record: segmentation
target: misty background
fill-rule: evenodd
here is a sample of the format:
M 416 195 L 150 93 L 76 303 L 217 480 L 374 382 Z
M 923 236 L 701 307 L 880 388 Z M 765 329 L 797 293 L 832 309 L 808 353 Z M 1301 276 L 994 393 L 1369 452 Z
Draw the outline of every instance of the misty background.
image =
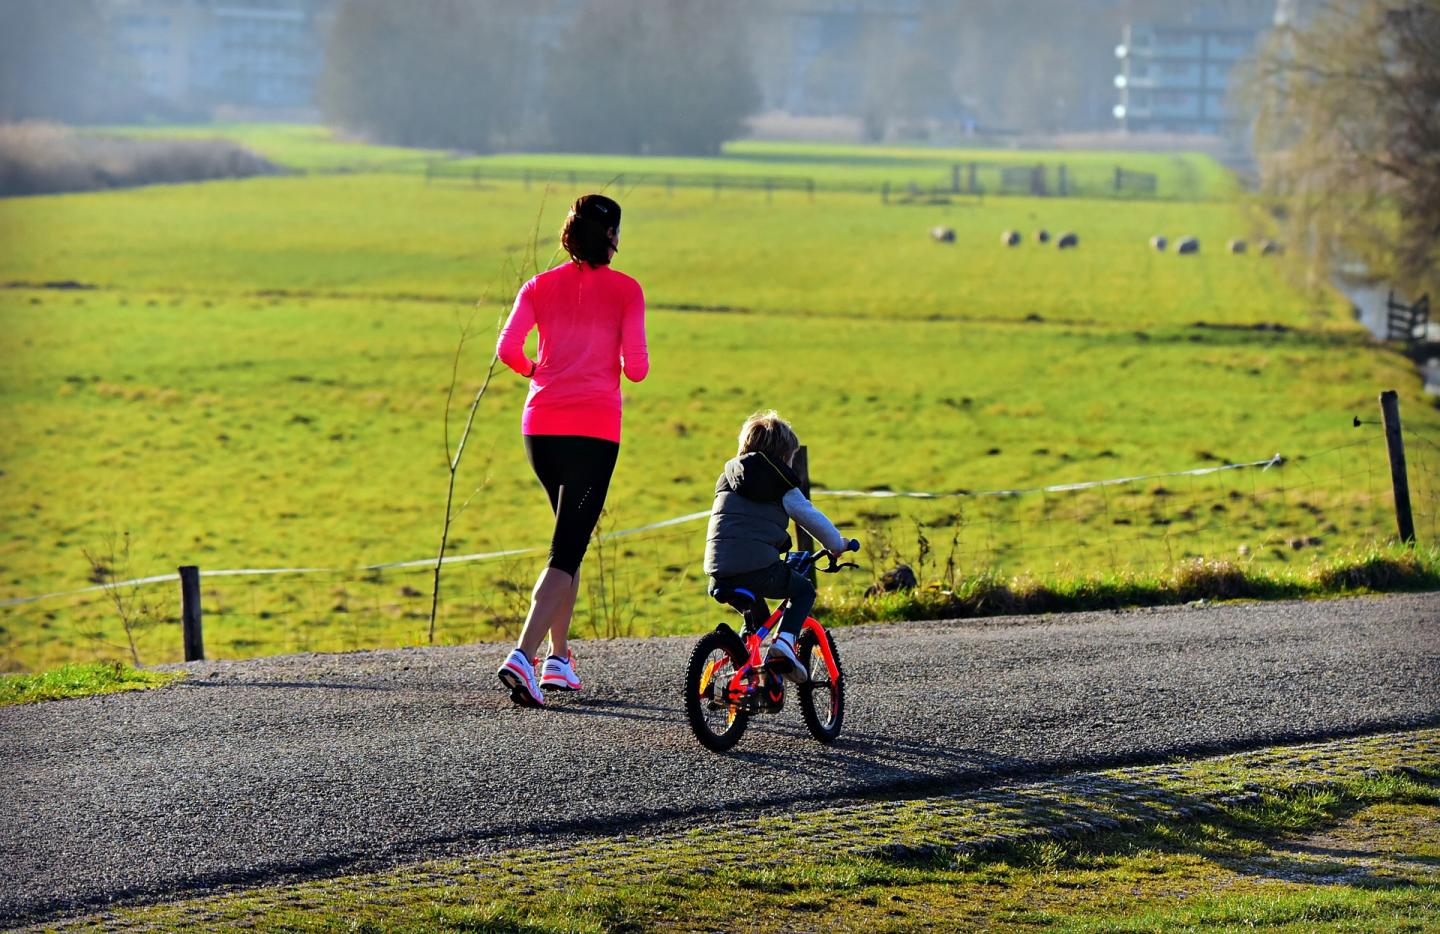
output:
M 236 119 L 320 121 L 373 141 L 484 152 L 507 150 L 687 154 L 714 154 L 725 140 L 754 132 L 878 141 L 1004 140 L 1022 135 L 1097 134 L 1219 136 L 1230 131 L 1228 73 L 1293 2 L 1282 0 L 653 0 L 342 0 L 6 0 L 0 43 L 0 121 L 48 120 L 76 124 L 173 123 Z M 1180 29 L 1162 42 L 1199 37 L 1198 51 L 1125 82 L 1125 37 L 1151 35 L 1158 29 Z

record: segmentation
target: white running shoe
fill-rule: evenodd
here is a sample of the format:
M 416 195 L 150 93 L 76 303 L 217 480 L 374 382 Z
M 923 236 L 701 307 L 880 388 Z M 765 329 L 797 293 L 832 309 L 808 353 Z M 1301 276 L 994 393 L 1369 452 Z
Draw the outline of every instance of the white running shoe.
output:
M 520 706 L 543 707 L 545 703 L 544 698 L 536 679 L 533 665 L 530 659 L 517 647 L 510 654 L 497 672 L 498 679 L 510 690 L 511 700 Z
M 786 678 L 797 684 L 802 684 L 808 681 L 808 673 L 800 661 L 794 649 L 794 638 L 782 632 L 773 641 L 767 654 L 766 664 L 772 667 Z
M 582 690 L 582 685 L 574 666 L 573 654 L 567 651 L 567 655 L 563 658 L 551 654 L 545 662 L 541 679 L 541 687 L 547 691 L 553 690 L 575 692 Z

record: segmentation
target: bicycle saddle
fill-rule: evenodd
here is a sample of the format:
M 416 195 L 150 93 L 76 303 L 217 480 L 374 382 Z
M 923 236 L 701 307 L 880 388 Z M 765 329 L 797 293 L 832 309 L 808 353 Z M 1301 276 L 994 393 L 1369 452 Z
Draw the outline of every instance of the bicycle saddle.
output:
M 744 588 L 734 588 L 718 587 L 710 590 L 710 595 L 718 602 L 729 606 L 743 615 L 756 604 L 757 599 L 754 593 Z

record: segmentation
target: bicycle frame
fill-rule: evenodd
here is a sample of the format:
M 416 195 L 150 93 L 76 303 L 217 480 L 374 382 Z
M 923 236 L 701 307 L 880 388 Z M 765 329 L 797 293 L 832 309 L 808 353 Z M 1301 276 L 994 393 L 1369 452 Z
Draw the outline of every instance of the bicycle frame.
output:
M 744 639 L 748 654 L 747 661 L 728 679 L 724 698 L 732 704 L 741 703 L 760 689 L 760 679 L 753 674 L 763 669 L 764 661 L 761 653 L 766 638 L 778 624 L 789 601 L 782 601 L 780 605 L 756 632 L 747 633 Z M 839 672 L 834 660 L 827 634 L 819 622 L 812 617 L 807 617 L 802 626 L 802 631 L 809 629 L 816 635 L 816 643 L 832 684 L 839 680 Z M 722 658 L 712 661 L 702 680 L 702 691 L 706 690 L 717 672 L 729 659 Z
M 745 632 L 743 640 L 747 650 L 747 659 L 728 680 L 724 695 L 733 713 L 736 707 L 750 699 L 760 688 L 761 680 L 757 674 L 764 669 L 764 660 L 761 653 L 766 637 L 776 628 L 789 604 L 789 600 L 785 598 L 756 632 Z M 809 630 L 815 635 L 816 646 L 820 653 L 831 683 L 836 684 L 840 679 L 840 673 L 832 652 L 830 640 L 822 625 L 812 617 L 807 617 L 802 626 L 802 631 Z M 829 567 L 819 569 L 829 574 L 854 564 L 838 564 L 835 556 L 823 551 L 791 553 L 786 558 L 786 563 L 799 573 L 814 568 L 822 557 L 829 557 Z M 706 693 L 719 669 L 731 660 L 720 657 L 709 663 L 701 679 L 700 691 Z M 783 682 L 779 692 L 772 692 L 771 703 L 778 704 L 783 698 Z M 850 540 L 847 550 L 854 551 L 860 549 L 858 541 Z

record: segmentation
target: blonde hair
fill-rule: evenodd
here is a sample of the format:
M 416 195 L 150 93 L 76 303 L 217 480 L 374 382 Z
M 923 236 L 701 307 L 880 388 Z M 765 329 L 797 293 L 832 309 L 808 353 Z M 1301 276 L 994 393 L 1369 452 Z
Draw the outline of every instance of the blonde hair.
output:
M 787 463 L 799 447 L 799 441 L 791 425 L 772 410 L 752 414 L 743 424 L 738 437 L 738 455 L 753 452 L 760 452 L 781 463 Z

